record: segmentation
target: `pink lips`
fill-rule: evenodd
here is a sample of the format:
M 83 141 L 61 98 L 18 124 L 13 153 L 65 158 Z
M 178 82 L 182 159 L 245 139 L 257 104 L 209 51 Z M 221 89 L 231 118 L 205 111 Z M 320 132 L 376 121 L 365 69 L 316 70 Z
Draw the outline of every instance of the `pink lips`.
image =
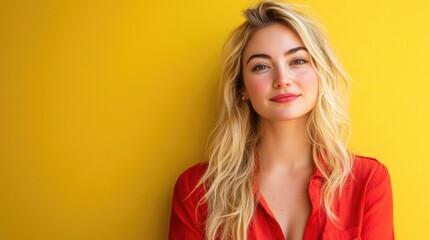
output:
M 289 93 L 291 94 L 281 94 L 277 95 L 269 100 L 279 103 L 288 103 L 293 101 L 297 99 L 300 95 L 299 94 L 295 94 Z

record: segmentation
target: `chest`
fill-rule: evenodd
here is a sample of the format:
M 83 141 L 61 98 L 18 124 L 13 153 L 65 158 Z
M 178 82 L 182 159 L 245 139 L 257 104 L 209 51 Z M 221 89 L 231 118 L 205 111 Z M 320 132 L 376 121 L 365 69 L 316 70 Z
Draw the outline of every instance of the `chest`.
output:
M 309 174 L 286 174 L 278 175 L 272 174 L 274 175 L 266 176 L 265 178 L 260 184 L 261 200 L 265 202 L 269 210 L 279 225 L 286 239 L 290 240 L 299 239 L 303 239 L 306 225 L 312 207 L 308 191 L 309 181 Z

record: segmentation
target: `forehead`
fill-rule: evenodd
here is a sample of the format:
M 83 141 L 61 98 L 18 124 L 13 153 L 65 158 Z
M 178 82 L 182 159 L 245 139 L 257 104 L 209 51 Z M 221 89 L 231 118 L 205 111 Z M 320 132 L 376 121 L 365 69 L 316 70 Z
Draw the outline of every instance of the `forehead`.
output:
M 246 46 L 243 52 L 243 57 L 249 56 L 250 54 L 261 53 L 272 55 L 279 54 L 283 55 L 287 50 L 301 46 L 303 47 L 304 45 L 301 40 L 295 32 L 285 25 L 278 23 L 274 23 L 259 29 L 254 32 Z

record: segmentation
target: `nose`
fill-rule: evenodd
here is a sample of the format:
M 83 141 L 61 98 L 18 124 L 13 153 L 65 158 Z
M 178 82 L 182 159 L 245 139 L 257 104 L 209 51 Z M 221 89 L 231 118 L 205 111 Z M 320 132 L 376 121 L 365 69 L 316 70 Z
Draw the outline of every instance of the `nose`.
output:
M 291 86 L 293 82 L 291 77 L 287 74 L 286 70 L 279 69 L 274 77 L 273 83 L 273 87 L 277 89 L 279 88 L 283 88 Z

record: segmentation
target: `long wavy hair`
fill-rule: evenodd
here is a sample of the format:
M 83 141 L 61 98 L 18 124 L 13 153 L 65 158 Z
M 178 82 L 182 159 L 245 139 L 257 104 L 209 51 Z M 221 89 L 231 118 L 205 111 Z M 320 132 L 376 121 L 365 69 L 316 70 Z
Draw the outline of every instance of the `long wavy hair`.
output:
M 253 188 L 256 175 L 257 163 L 257 149 L 261 139 L 262 133 L 257 114 L 249 103 L 241 99 L 244 86 L 242 75 L 242 54 L 253 33 L 259 29 L 274 23 L 281 23 L 293 30 L 301 39 L 311 56 L 311 63 L 319 76 L 319 91 L 316 105 L 310 113 L 307 128 L 308 138 L 311 142 L 314 162 L 324 177 L 324 182 L 322 188 L 321 204 L 329 219 L 336 224 L 339 220 L 333 209 L 333 201 L 336 194 L 341 194 L 341 189 L 350 173 L 353 162 L 353 158 L 347 149 L 350 132 L 350 124 L 347 106 L 349 81 L 348 76 L 331 49 L 323 29 L 312 17 L 295 5 L 273 1 L 260 1 L 255 7 L 244 10 L 245 22 L 232 32 L 224 45 L 221 81 L 221 98 L 219 117 L 216 125 L 209 139 L 208 150 L 208 167 L 198 185 L 204 185 L 206 192 L 199 204 L 206 203 L 208 212 L 205 224 L 205 238 L 209 240 L 219 239 L 224 240 L 228 239 L 241 240 L 247 239 L 248 228 L 253 216 L 257 202 L 257 197 Z

